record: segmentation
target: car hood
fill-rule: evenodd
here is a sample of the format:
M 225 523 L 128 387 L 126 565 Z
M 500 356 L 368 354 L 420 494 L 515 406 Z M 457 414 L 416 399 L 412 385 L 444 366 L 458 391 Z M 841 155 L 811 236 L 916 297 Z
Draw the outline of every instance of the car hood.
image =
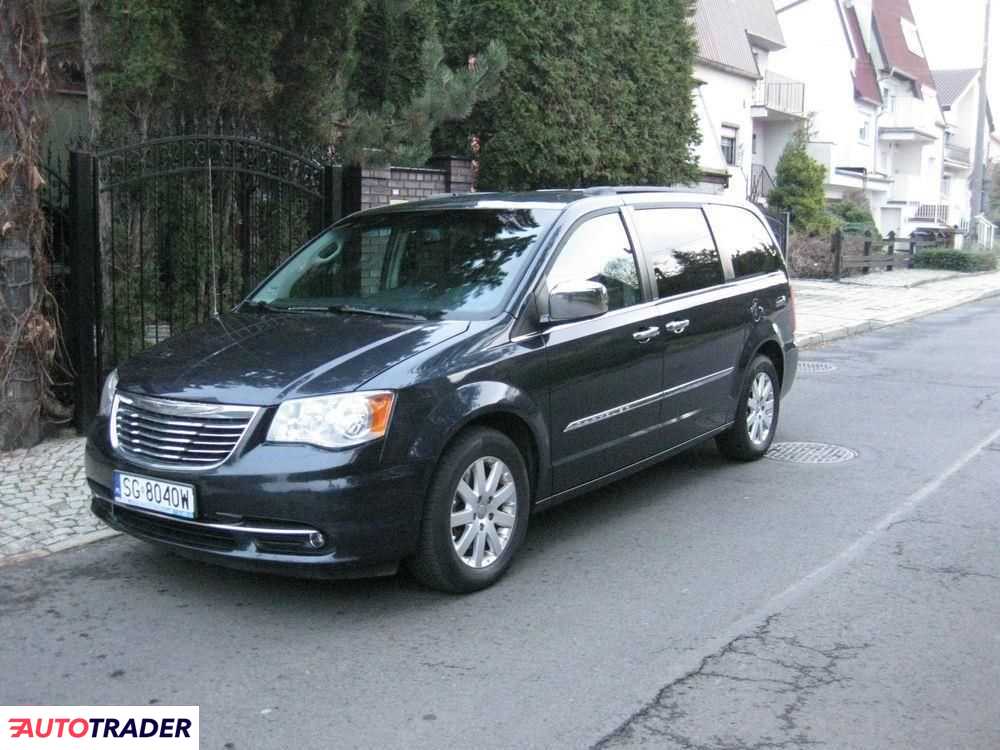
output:
M 174 337 L 128 360 L 119 367 L 119 390 L 138 394 L 225 404 L 270 405 L 288 398 L 349 391 L 398 363 L 469 328 L 465 321 L 416 322 L 354 314 L 326 314 L 226 313 Z

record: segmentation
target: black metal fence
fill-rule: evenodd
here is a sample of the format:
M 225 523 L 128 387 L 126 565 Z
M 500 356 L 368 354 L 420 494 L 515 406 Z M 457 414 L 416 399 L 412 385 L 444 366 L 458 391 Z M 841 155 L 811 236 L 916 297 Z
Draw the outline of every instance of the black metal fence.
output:
M 70 214 L 75 228 L 72 270 L 79 378 L 78 422 L 85 425 L 96 411 L 96 395 L 102 376 L 125 358 L 236 304 L 291 251 L 340 216 L 340 169 L 259 140 L 233 136 L 197 136 L 158 139 L 92 154 L 73 151 L 70 155 Z
M 761 207 L 762 213 L 768 222 L 778 242 L 783 256 L 787 259 L 790 220 L 790 215 L 786 212 L 776 213 Z
M 38 165 L 43 179 L 43 184 L 39 192 L 40 203 L 45 217 L 47 259 L 46 290 L 52 296 L 48 302 L 53 313 L 59 334 L 54 353 L 54 362 L 49 371 L 53 393 L 61 404 L 70 405 L 77 401 L 74 354 L 76 350 L 75 331 L 72 318 L 74 289 L 70 269 L 72 246 L 72 224 L 70 218 L 70 186 L 64 177 L 65 165 L 59 156 L 49 151 L 45 162 Z M 50 414 L 56 406 L 50 404 L 47 410 Z

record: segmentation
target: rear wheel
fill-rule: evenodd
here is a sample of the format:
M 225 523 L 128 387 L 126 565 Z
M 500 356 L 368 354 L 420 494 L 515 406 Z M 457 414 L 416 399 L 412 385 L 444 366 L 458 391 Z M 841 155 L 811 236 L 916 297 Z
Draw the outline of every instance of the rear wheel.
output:
M 460 435 L 442 456 L 426 500 L 417 552 L 409 562 L 409 568 L 420 581 L 433 588 L 452 593 L 471 592 L 491 585 L 502 576 L 511 562 L 526 533 L 530 511 L 530 486 L 524 459 L 515 444 L 503 434 L 492 429 L 476 428 Z
M 727 457 L 735 460 L 750 461 L 763 457 L 771 445 L 778 422 L 780 393 L 780 384 L 774 365 L 768 357 L 762 355 L 755 358 L 748 369 L 746 378 L 740 397 L 734 426 L 716 438 L 719 449 Z

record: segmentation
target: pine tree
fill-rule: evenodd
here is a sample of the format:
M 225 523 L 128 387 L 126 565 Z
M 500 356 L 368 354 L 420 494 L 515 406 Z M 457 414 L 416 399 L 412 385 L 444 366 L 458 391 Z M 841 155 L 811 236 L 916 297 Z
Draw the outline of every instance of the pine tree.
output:
M 793 227 L 797 230 L 810 233 L 826 231 L 832 227 L 832 217 L 826 212 L 824 186 L 826 171 L 823 165 L 810 157 L 807 151 L 810 129 L 806 126 L 801 128 L 782 153 L 776 169 L 775 186 L 768 195 L 768 205 L 773 209 L 790 212 Z

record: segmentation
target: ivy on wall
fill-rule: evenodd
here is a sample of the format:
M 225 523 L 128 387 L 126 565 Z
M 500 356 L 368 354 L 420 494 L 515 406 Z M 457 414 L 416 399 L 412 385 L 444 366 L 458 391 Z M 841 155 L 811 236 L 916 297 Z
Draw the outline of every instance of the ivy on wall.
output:
M 38 0 L 0 0 L 0 449 L 32 444 L 38 440 L 42 408 L 51 416 L 64 418 L 68 415 L 52 394 L 51 372 L 59 339 L 52 296 L 47 289 L 46 222 L 39 203 L 39 191 L 44 184 L 39 168 L 39 144 L 45 125 L 39 106 L 49 86 L 45 39 Z

